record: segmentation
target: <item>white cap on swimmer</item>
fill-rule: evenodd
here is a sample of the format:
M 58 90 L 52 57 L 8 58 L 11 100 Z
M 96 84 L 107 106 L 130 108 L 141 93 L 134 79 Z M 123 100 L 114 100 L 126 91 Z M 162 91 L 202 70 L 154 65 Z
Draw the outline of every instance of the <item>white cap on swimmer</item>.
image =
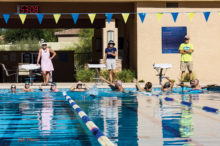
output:
M 114 85 L 118 85 L 122 86 L 122 81 L 121 80 L 117 80 L 116 84 Z

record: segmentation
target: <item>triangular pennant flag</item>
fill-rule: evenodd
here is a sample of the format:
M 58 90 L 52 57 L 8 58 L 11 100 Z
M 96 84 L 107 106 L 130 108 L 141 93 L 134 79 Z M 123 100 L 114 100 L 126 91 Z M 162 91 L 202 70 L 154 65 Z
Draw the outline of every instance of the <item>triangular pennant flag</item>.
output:
M 10 17 L 10 14 L 3 14 L 3 18 L 4 18 L 6 25 Z
M 105 15 L 107 19 L 107 20 L 109 24 L 111 20 L 113 15 L 112 13 L 106 13 Z
M 40 13 L 36 14 L 37 17 L 40 24 L 41 24 L 44 16 L 44 14 L 41 14 Z
M 177 12 L 172 12 L 171 14 L 173 18 L 174 22 L 176 22 L 177 18 L 179 13 Z
M 208 21 L 210 14 L 210 12 L 203 12 L 203 13 L 205 17 L 206 23 Z
M 89 16 L 89 17 L 92 24 L 93 24 L 94 20 L 96 16 L 96 14 L 92 13 L 87 15 Z
M 57 24 L 61 16 L 61 14 L 53 14 L 56 24 Z
M 26 19 L 26 16 L 28 15 L 24 14 L 19 14 L 20 19 L 22 23 L 23 25 Z
M 156 13 L 156 16 L 159 22 L 160 22 L 163 15 L 163 13 Z
M 78 19 L 79 15 L 78 13 L 73 13 L 72 16 L 73 19 L 75 24 L 76 24 Z
M 193 12 L 189 13 L 188 14 L 190 20 L 191 22 L 193 18 L 195 13 Z
M 128 13 L 122 13 L 123 18 L 125 23 L 127 23 L 128 18 L 130 14 Z
M 139 13 L 139 16 L 142 22 L 143 23 L 146 16 L 146 13 Z

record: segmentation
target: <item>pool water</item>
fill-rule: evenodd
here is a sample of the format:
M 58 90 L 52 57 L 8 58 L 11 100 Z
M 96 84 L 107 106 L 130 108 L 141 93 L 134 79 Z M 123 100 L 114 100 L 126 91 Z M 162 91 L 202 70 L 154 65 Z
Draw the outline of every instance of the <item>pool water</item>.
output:
M 163 95 L 158 97 L 154 96 L 147 96 L 132 89 L 127 89 L 126 93 L 115 92 L 108 90 L 99 89 L 97 97 L 91 96 L 85 92 L 66 92 L 83 110 L 90 118 L 111 141 L 117 145 L 129 145 L 133 146 L 140 145 L 158 146 L 165 145 L 185 145 L 183 146 L 197 145 L 218 146 L 220 142 L 220 114 L 207 112 L 195 107 L 184 106 L 177 102 L 169 102 L 162 99 L 165 97 L 172 97 L 179 101 L 187 101 L 198 105 L 211 107 L 220 109 L 220 93 L 216 92 L 207 92 L 203 94 L 192 94 L 181 95 L 177 93 Z M 74 145 L 78 146 L 99 145 L 99 143 L 75 113 L 72 108 L 61 93 L 38 92 L 28 93 L 18 93 L 14 94 L 8 93 L 8 90 L 0 90 L 0 145 Z

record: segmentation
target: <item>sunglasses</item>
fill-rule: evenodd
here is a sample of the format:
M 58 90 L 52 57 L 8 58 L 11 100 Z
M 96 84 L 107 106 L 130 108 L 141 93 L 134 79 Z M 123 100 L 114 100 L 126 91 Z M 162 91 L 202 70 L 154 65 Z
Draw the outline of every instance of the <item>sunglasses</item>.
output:
M 13 88 L 17 88 L 14 86 L 10 87 Z

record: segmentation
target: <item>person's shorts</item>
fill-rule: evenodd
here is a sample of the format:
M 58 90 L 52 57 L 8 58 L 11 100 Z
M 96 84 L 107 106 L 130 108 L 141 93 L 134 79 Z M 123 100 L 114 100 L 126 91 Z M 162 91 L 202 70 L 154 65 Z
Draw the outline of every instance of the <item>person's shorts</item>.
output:
M 187 67 L 188 71 L 192 72 L 193 70 L 193 62 L 181 62 L 180 65 L 180 69 L 182 72 L 186 72 L 185 71 Z
M 116 68 L 116 60 L 114 59 L 107 59 L 106 62 L 106 66 L 108 70 L 115 70 Z

